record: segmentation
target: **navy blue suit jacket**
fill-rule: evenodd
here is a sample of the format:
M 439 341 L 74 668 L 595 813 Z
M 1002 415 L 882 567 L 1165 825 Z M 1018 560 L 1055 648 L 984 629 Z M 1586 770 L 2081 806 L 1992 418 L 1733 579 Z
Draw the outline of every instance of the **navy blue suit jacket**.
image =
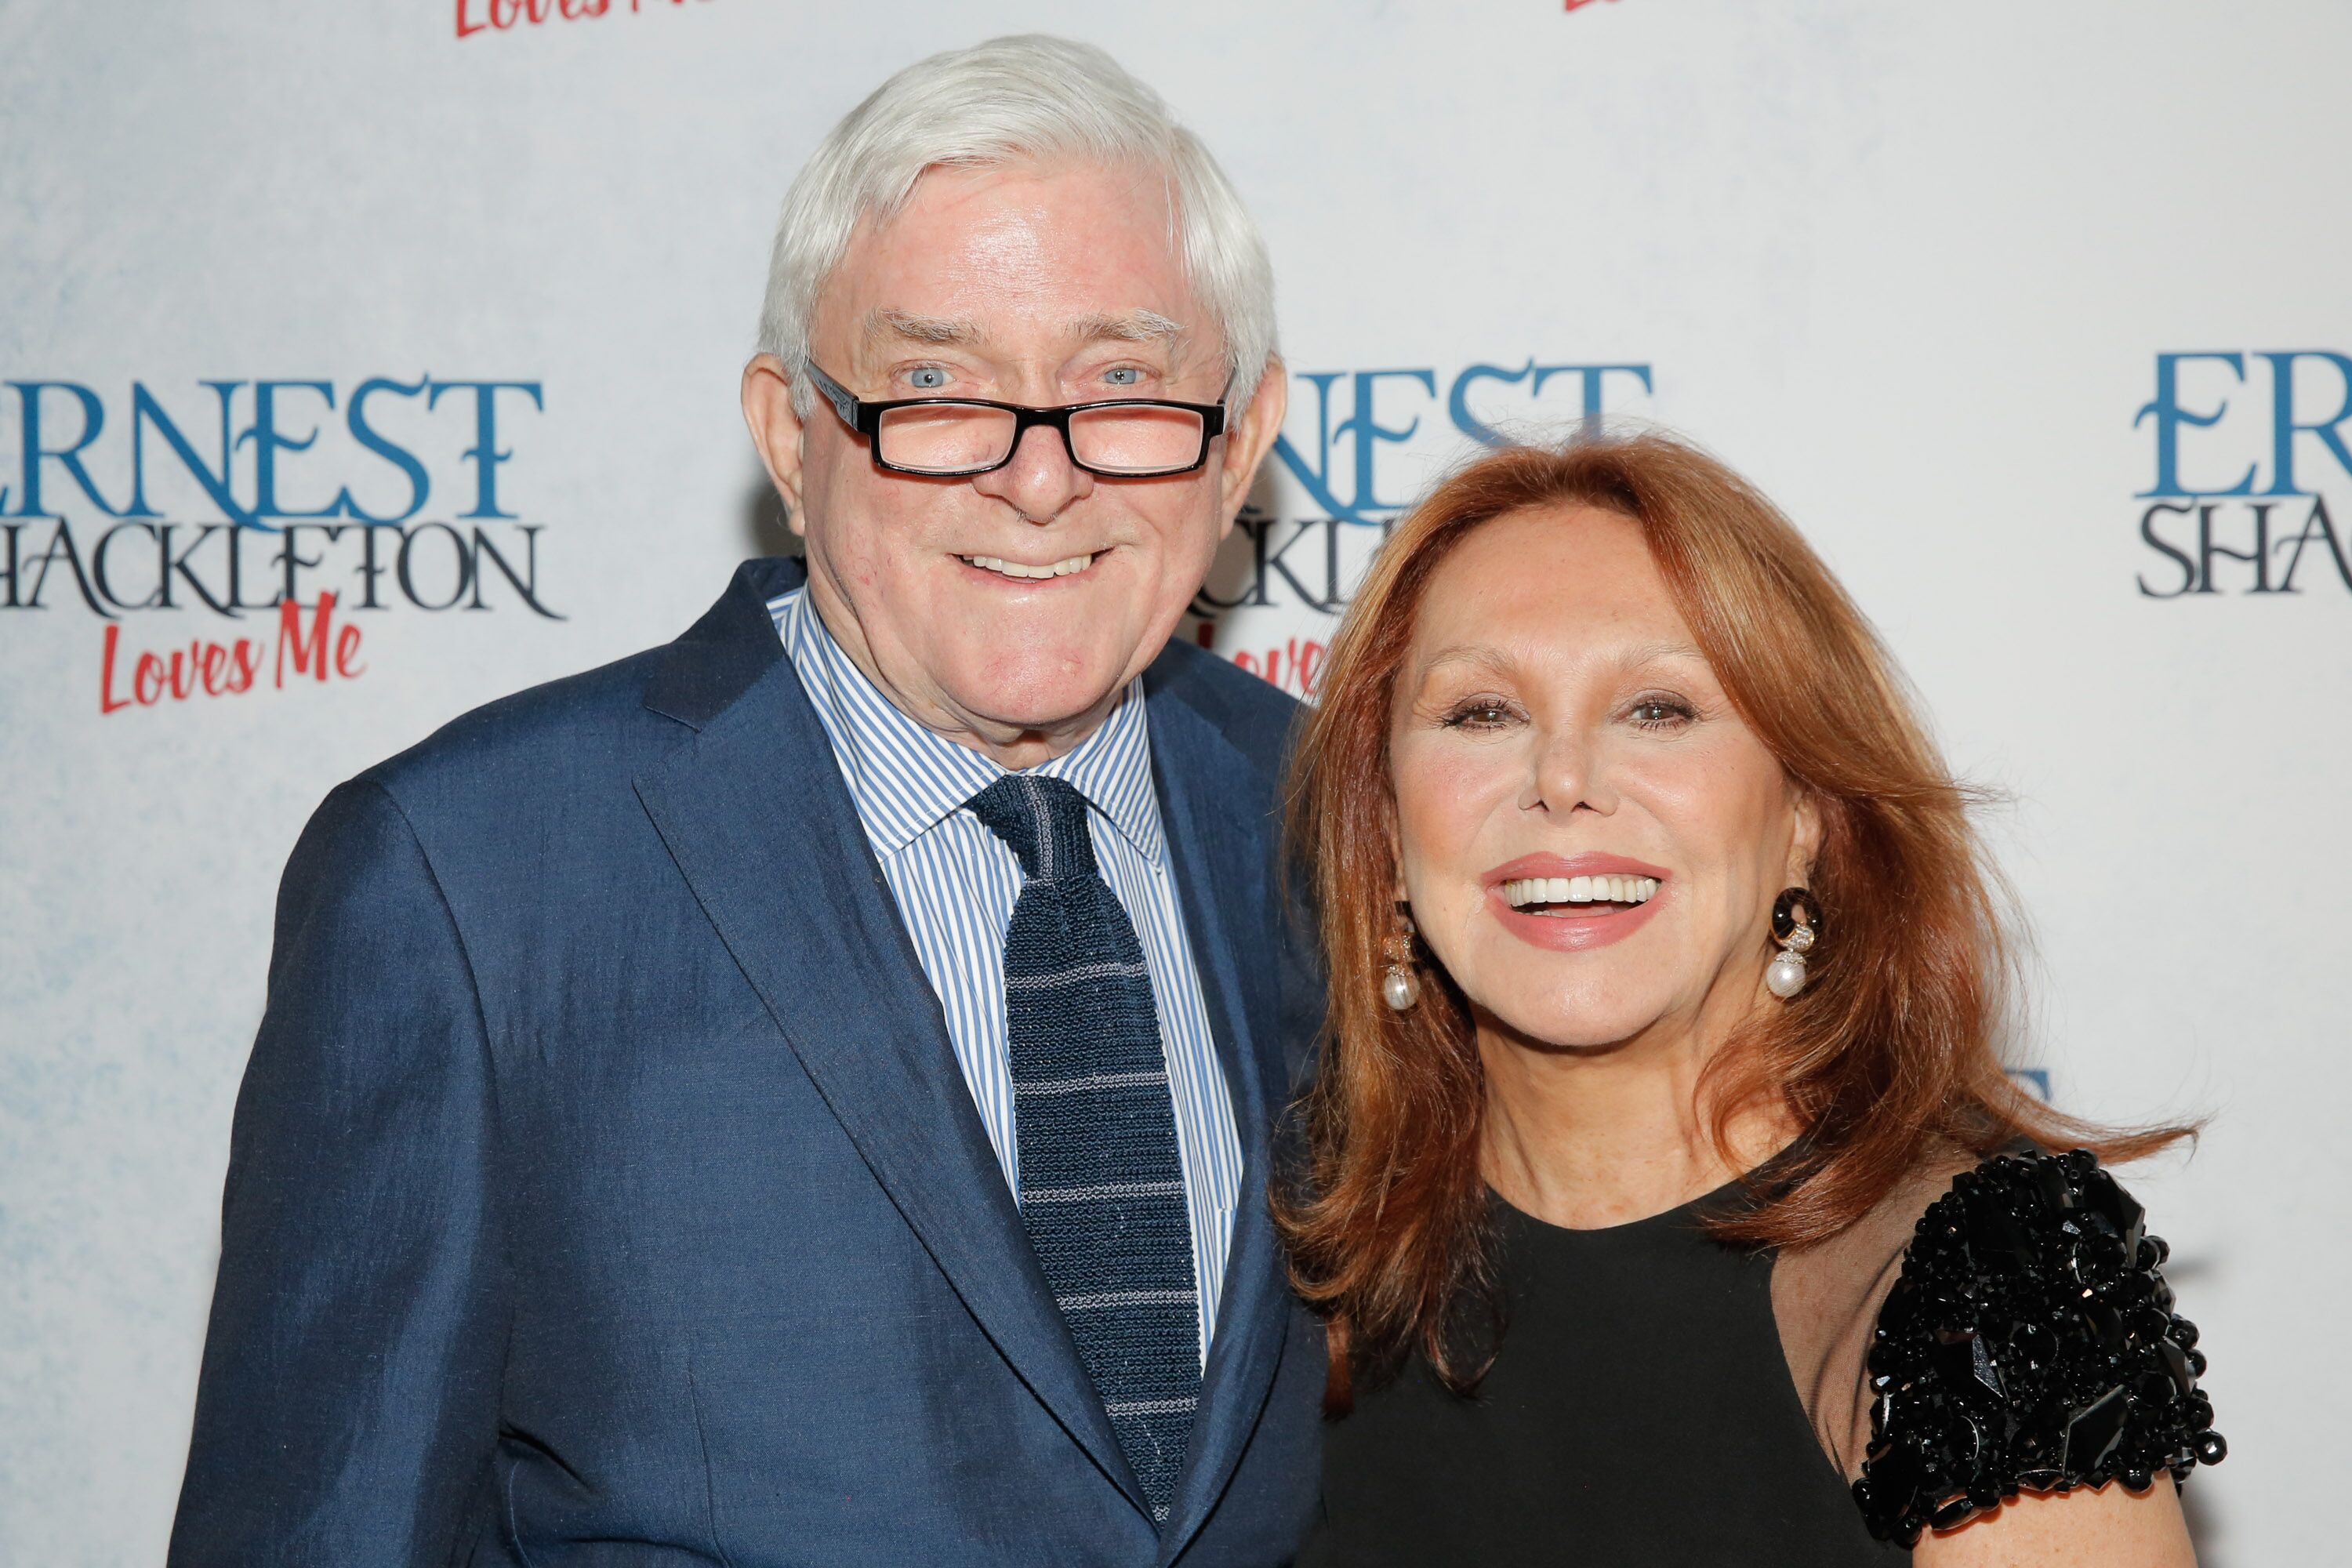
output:
M 1271 1126 L 1304 1058 L 1323 998 L 1284 914 L 1273 853 L 1278 766 L 1295 705 L 1201 650 L 1172 645 L 1147 674 L 1155 767 L 1172 861 L 1247 1163 L 1241 1214 L 1187 1470 L 1165 1532 L 1157 1532 L 1045 1281 L 826 740 L 772 629 L 763 601 L 801 580 L 796 562 L 748 563 L 718 605 L 677 644 L 488 706 L 334 791 L 306 829 L 282 883 L 266 1013 L 238 1101 L 224 1205 L 223 1251 L 171 1562 L 177 1568 L 445 1564 L 1260 1564 L 1289 1556 L 1318 1498 L 1322 1337 L 1288 1295 L 1263 1197 Z

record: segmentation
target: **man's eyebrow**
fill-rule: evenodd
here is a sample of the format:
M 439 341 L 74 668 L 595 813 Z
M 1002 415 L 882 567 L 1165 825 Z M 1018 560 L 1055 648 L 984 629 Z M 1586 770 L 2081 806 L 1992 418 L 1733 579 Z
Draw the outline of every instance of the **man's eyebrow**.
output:
M 1186 334 L 1183 325 L 1156 312 L 1140 309 L 1128 311 L 1097 313 L 1080 318 L 1070 325 L 1066 335 L 1080 342 L 1154 342 L 1172 345 Z
M 971 321 L 930 317 L 887 308 L 869 311 L 863 321 L 863 333 L 869 345 L 878 348 L 892 341 L 946 346 L 976 346 L 987 341 L 984 331 Z

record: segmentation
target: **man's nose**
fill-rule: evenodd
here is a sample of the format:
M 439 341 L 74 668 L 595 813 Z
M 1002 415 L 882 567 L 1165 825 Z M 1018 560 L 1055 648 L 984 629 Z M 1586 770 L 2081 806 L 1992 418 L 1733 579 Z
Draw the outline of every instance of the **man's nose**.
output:
M 1041 524 L 1052 521 L 1073 502 L 1091 494 L 1095 477 L 1074 465 L 1061 432 L 1038 425 L 1026 431 L 1005 467 L 974 477 L 971 483 L 979 493 L 999 500 L 1014 508 L 1025 521 Z

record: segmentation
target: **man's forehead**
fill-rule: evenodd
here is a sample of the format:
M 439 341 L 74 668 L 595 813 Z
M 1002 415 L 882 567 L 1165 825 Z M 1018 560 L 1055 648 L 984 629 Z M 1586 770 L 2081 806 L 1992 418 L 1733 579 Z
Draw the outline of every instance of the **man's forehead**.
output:
M 1008 337 L 1172 343 L 1201 328 L 1164 178 L 1127 165 L 1023 162 L 980 168 L 938 168 L 926 172 L 894 212 L 860 218 L 845 254 L 819 291 L 816 319 L 848 335 L 844 349 L 916 343 L 975 346 Z

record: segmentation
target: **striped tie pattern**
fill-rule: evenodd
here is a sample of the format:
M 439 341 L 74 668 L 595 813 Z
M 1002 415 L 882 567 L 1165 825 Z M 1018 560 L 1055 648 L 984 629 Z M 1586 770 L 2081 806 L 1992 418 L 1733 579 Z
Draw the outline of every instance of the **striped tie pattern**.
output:
M 1022 1215 L 1044 1272 L 1157 1521 L 1165 1522 L 1200 1398 L 1199 1304 L 1169 1081 L 1147 965 L 1132 922 L 1097 869 L 1082 795 L 1065 780 L 1009 773 L 971 799 L 971 811 L 1015 853 L 1024 878 L 1004 939 L 1004 971 Z

